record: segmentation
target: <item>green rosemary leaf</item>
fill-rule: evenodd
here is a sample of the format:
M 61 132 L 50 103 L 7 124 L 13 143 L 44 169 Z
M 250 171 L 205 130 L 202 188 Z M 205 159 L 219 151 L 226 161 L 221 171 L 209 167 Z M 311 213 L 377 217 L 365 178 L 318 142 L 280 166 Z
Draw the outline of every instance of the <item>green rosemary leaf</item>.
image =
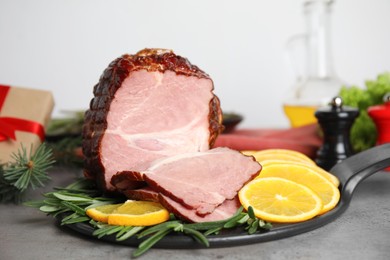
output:
M 38 209 L 41 211 L 47 213 L 52 213 L 57 211 L 61 209 L 61 208 L 55 206 L 51 206 L 45 205 L 43 206 L 42 206 Z
M 126 233 L 134 228 L 133 226 L 125 226 L 124 228 L 119 231 L 116 235 L 116 239 L 118 239 L 118 237 L 120 237 L 125 233 Z
M 63 223 L 73 218 L 76 218 L 80 216 L 78 214 L 74 212 L 74 213 L 68 215 L 62 219 L 62 223 Z
M 260 220 L 259 223 L 259 227 L 263 229 L 267 229 L 268 230 L 272 228 L 272 224 L 268 222 L 266 222 L 262 220 Z
M 118 231 L 124 227 L 118 226 L 108 225 L 106 226 L 101 228 L 94 231 L 93 234 L 94 235 L 98 237 L 99 239 L 104 236 L 110 234 L 112 234 Z
M 221 229 L 222 231 L 222 227 L 215 227 L 217 228 L 210 229 L 203 233 L 206 237 L 207 236 L 213 234 L 218 234 Z
M 172 229 L 171 228 L 167 228 L 159 231 L 152 236 L 141 243 L 139 245 L 138 249 L 136 249 L 133 253 L 133 257 L 137 257 L 141 255 L 151 248 L 154 244 L 155 244 L 172 231 Z
M 256 218 L 250 226 L 249 230 L 248 228 L 248 233 L 250 234 L 254 234 L 257 230 L 259 226 L 259 219 Z
M 66 201 L 70 201 L 77 202 L 75 201 L 84 202 L 91 202 L 93 199 L 90 197 L 79 194 L 66 193 L 54 192 L 53 195 L 54 196 L 61 200 Z
M 250 218 L 255 219 L 256 219 L 256 217 L 254 213 L 253 207 L 251 206 L 249 206 L 247 211 Z
M 146 227 L 138 226 L 136 227 L 127 227 L 130 229 L 123 229 L 127 231 L 119 232 L 116 238 L 117 241 L 123 241 L 138 233 L 140 231 Z M 122 233 L 125 232 L 127 233 Z
M 183 230 L 183 232 L 190 235 L 196 240 L 200 243 L 206 246 L 207 247 L 209 247 L 209 242 L 205 236 L 200 232 L 196 230 L 189 228 L 184 227 Z
M 61 202 L 62 201 L 56 198 L 46 198 L 48 199 L 44 199 L 42 202 L 43 204 L 51 206 L 56 206 L 60 204 Z
M 89 218 L 85 216 L 79 216 L 81 217 L 73 218 L 71 219 L 66 222 L 61 222 L 61 225 L 66 225 L 78 223 L 85 222 L 89 220 Z
M 62 205 L 71 210 L 80 215 L 86 215 L 85 210 L 82 208 L 70 202 L 66 201 L 62 201 L 61 204 Z
M 121 230 L 126 228 L 126 226 L 114 226 L 117 227 L 110 230 L 106 233 L 106 235 L 110 235 L 121 231 Z
M 248 221 L 249 217 L 248 213 L 247 215 L 246 213 L 241 219 L 236 222 L 240 225 L 243 224 Z
M 184 230 L 184 225 L 181 223 L 178 224 L 173 227 L 173 230 L 176 232 L 183 232 Z
M 223 226 L 223 228 L 232 228 L 238 225 L 238 221 L 240 221 L 244 216 L 240 214 L 234 217 L 230 218 L 230 220 L 226 222 Z
M 61 209 L 55 212 L 51 213 L 48 213 L 54 217 L 56 217 L 61 214 L 64 213 L 69 212 L 69 209 L 68 208 L 65 208 Z
M 193 229 L 200 230 L 206 230 L 222 227 L 228 222 L 232 219 L 236 218 L 237 216 L 241 215 L 242 211 L 243 211 L 243 207 L 240 207 L 234 215 L 230 218 L 225 220 L 209 222 L 193 223 L 189 224 L 185 224 L 185 226 Z
M 176 221 L 170 221 L 159 224 L 148 228 L 142 232 L 138 235 L 138 238 L 141 238 L 147 235 L 167 229 L 174 229 L 178 225 L 182 224 L 180 222 L 175 220 Z

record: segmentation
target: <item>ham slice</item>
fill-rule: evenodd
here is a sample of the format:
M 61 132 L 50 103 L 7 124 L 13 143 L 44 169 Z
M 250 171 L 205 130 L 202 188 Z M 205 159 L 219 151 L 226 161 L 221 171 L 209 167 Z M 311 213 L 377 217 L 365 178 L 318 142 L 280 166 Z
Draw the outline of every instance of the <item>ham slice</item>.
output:
M 229 218 L 233 216 L 237 211 L 241 205 L 237 197 L 237 196 L 230 200 L 225 200 L 222 204 L 215 208 L 213 212 L 204 216 L 200 216 L 196 214 L 194 210 L 189 209 L 185 207 L 181 204 L 175 201 L 164 195 L 160 195 L 160 201 L 163 206 L 178 217 L 184 220 L 191 222 L 203 222 L 224 220 Z
M 149 187 L 143 187 L 145 188 L 133 189 L 123 190 L 122 193 L 128 198 L 134 200 L 139 200 L 150 201 L 159 202 L 159 193 Z
M 151 189 L 181 204 L 186 208 L 195 210 L 196 214 L 200 216 L 204 216 L 211 213 L 217 207 L 226 200 L 230 200 L 234 198 L 243 185 L 258 175 L 262 167 L 255 161 L 253 157 L 245 156 L 238 152 L 227 148 L 215 148 L 205 152 L 189 153 L 173 156 L 155 161 L 147 170 L 143 172 L 143 178 Z
M 237 211 L 241 205 L 236 195 L 233 200 L 225 200 L 222 204 L 215 208 L 213 212 L 204 216 L 197 215 L 195 211 L 187 208 L 180 203 L 162 194 L 155 191 L 149 187 L 144 188 L 129 190 L 123 192 L 129 199 L 140 200 L 145 200 L 150 201 L 159 202 L 167 209 L 172 213 L 179 218 L 189 222 L 198 222 L 217 221 L 226 219 L 232 217 Z

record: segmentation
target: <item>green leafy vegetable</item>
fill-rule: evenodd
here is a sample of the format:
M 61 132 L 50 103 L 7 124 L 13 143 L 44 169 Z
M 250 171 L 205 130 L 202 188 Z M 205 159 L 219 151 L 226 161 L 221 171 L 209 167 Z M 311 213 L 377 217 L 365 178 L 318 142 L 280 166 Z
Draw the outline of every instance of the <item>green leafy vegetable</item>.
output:
M 357 87 L 359 86 L 342 87 L 339 94 L 343 101 L 344 105 L 358 108 L 360 112 L 359 116 L 355 121 L 352 127 L 350 135 L 351 143 L 355 151 L 358 152 L 362 151 L 374 146 L 376 142 L 377 134 L 376 127 L 373 121 L 367 113 L 368 107 L 375 105 L 382 104 L 384 95 L 390 92 L 390 72 L 389 72 L 378 75 L 377 80 L 372 80 L 366 81 L 366 89 Z

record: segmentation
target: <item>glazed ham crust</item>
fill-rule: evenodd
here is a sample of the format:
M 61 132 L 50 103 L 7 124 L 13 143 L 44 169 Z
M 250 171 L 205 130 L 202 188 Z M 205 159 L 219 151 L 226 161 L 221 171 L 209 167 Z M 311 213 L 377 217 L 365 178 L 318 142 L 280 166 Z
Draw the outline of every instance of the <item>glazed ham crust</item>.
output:
M 108 126 L 107 118 L 112 104 L 116 99 L 115 95 L 129 77 L 137 72 L 142 75 L 143 71 L 153 73 L 151 77 L 169 71 L 174 72 L 177 76 L 191 77 L 195 77 L 199 79 L 206 79 L 212 83 L 210 77 L 196 66 L 191 64 L 187 59 L 176 55 L 171 51 L 159 49 L 145 49 L 134 55 L 124 55 L 111 62 L 100 78 L 99 83 L 95 85 L 93 92 L 94 96 L 90 103 L 90 108 L 86 111 L 85 116 L 82 135 L 83 139 L 82 147 L 85 158 L 84 174 L 88 178 L 96 179 L 101 188 L 105 190 L 113 190 L 113 188 L 109 183 L 110 176 L 105 176 L 106 172 L 106 164 L 102 162 L 102 151 L 103 153 L 102 141 Z M 218 135 L 222 130 L 222 114 L 218 98 L 211 92 L 208 111 L 208 129 L 209 133 L 208 138 L 208 142 L 209 148 L 213 145 Z M 150 143 L 141 144 L 145 146 L 150 146 Z M 177 98 L 180 99 L 180 94 L 179 92 Z M 166 77 L 172 77 L 168 73 Z M 118 169 L 119 171 L 124 169 Z

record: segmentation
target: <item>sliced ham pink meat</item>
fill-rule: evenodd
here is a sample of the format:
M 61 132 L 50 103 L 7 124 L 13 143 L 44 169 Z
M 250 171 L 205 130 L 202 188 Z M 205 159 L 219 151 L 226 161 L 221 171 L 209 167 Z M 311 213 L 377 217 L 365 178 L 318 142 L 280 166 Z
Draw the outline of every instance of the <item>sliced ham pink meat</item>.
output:
M 159 202 L 159 193 L 149 187 L 145 187 L 143 188 L 135 189 L 131 189 L 123 190 L 122 192 L 127 198 L 135 200 L 139 200 L 150 201 Z
M 261 166 L 251 157 L 245 156 L 238 152 L 227 148 L 216 148 L 204 152 L 188 153 L 173 156 L 155 161 L 147 170 L 143 172 L 143 178 L 150 188 L 155 191 L 160 193 L 181 204 L 186 208 L 195 210 L 196 214 L 200 216 L 204 216 L 211 213 L 217 207 L 226 200 L 230 200 L 234 198 L 245 183 L 254 178 L 261 171 Z
M 237 197 L 230 200 L 225 200 L 222 204 L 215 208 L 213 212 L 204 216 L 200 216 L 196 214 L 194 210 L 189 209 L 185 207 L 181 204 L 175 201 L 164 195 L 160 195 L 160 201 L 163 206 L 178 217 L 184 220 L 191 222 L 203 222 L 224 220 L 229 218 L 233 216 L 237 211 L 241 205 Z

